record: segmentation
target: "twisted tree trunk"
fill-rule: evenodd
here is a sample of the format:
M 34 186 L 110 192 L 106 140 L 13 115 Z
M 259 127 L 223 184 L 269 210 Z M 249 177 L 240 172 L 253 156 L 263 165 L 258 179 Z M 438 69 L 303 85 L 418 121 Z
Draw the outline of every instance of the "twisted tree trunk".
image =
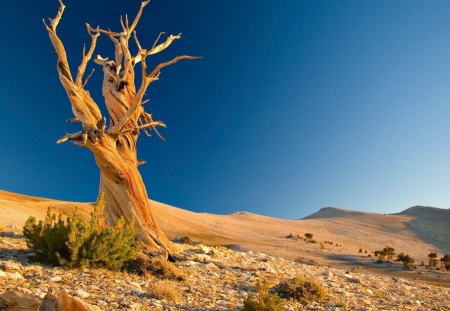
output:
M 152 115 L 144 111 L 143 106 L 146 102 L 143 98 L 150 84 L 158 79 L 163 68 L 184 59 L 195 59 L 191 56 L 179 56 L 167 62 L 160 64 L 151 72 L 147 71 L 146 58 L 167 48 L 174 40 L 179 39 L 181 35 L 169 35 L 163 43 L 157 45 L 162 33 L 158 37 L 152 48 L 148 50 L 142 48 L 138 40 L 135 29 L 145 7 L 151 0 L 143 1 L 137 14 L 130 26 L 127 15 L 125 21 L 121 18 L 122 32 L 107 31 L 99 28 L 93 28 L 86 24 L 87 30 L 91 38 L 90 50 L 83 49 L 83 56 L 75 80 L 72 76 L 64 45 L 56 33 L 56 29 L 66 8 L 60 0 L 60 8 L 55 18 L 50 20 L 50 25 L 45 24 L 48 34 L 58 56 L 57 65 L 58 76 L 68 96 L 75 117 L 67 122 L 80 122 L 83 128 L 80 132 L 64 135 L 57 143 L 71 141 L 76 145 L 88 148 L 93 154 L 101 172 L 100 191 L 105 193 L 107 204 L 106 211 L 107 223 L 113 224 L 123 216 L 128 223 L 133 223 L 137 230 L 137 237 L 147 254 L 160 254 L 168 256 L 176 249 L 156 223 L 143 180 L 137 167 L 145 162 L 137 160 L 136 142 L 142 131 L 150 137 L 149 131 L 154 131 L 161 138 L 156 126 L 166 127 L 164 123 L 153 120 Z M 85 70 L 95 50 L 97 39 L 100 35 L 107 35 L 115 47 L 115 56 L 114 60 L 97 56 L 94 62 L 102 67 L 103 75 L 102 92 L 109 117 L 109 129 L 106 125 L 107 121 L 85 87 L 92 73 L 84 80 Z M 142 74 L 139 88 L 136 88 L 134 67 L 141 63 Z M 137 55 L 132 56 L 129 49 L 129 41 L 132 35 L 138 50 Z

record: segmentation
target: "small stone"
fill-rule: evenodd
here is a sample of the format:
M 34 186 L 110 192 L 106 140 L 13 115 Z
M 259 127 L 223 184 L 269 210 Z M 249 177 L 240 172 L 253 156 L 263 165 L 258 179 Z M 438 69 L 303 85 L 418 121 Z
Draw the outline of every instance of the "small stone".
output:
M 15 271 L 23 269 L 24 268 L 20 265 L 13 263 L 6 262 L 2 264 L 2 269 L 6 271 Z
M 263 269 L 265 269 L 263 270 L 269 273 L 275 273 L 275 271 L 273 267 L 271 265 L 267 264 L 268 265 L 265 265 Z
M 51 277 L 50 280 L 52 282 L 58 282 L 62 281 L 62 277 L 60 276 L 54 276 L 56 277 Z
M 10 279 L 17 280 L 21 280 L 25 278 L 18 272 L 16 272 L 10 273 L 12 272 L 6 272 L 7 277 Z
M 76 292 L 76 293 L 79 297 L 84 299 L 90 296 L 91 295 L 87 292 L 81 289 L 77 289 Z
M 329 277 L 333 277 L 333 273 L 329 270 L 326 270 L 322 272 L 322 275 Z
M 140 303 L 134 302 L 135 303 L 131 303 L 129 307 L 131 308 L 129 309 L 136 310 L 142 310 L 142 305 Z
M 225 306 L 226 305 L 226 301 L 222 300 L 219 300 L 215 303 L 220 306 Z
M 212 248 L 208 246 L 202 245 L 200 245 L 200 249 L 205 253 L 203 254 L 211 254 L 212 252 Z

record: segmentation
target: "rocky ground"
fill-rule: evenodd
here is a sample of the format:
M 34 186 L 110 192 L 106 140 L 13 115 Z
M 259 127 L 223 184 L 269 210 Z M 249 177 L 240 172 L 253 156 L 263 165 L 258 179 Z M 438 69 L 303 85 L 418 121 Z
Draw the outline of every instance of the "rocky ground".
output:
M 21 236 L 12 234 L 1 234 L 0 239 L 0 294 L 8 290 L 14 290 L 42 300 L 49 293 L 57 293 L 63 291 L 87 305 L 92 310 L 240 310 L 247 295 L 253 291 L 256 280 L 265 277 L 274 284 L 280 281 L 300 275 L 308 279 L 316 280 L 324 286 L 327 292 L 326 300 L 319 302 L 302 303 L 288 300 L 287 310 L 450 310 L 450 289 L 411 281 L 405 279 L 359 273 L 324 266 L 312 265 L 271 256 L 257 252 L 240 252 L 221 247 L 211 247 L 200 245 L 180 245 L 183 251 L 177 258 L 175 265 L 185 273 L 187 279 L 173 283 L 174 289 L 182 297 L 177 302 L 154 299 L 147 291 L 149 284 L 158 280 L 125 272 L 114 272 L 98 269 L 77 269 L 69 270 L 33 263 L 28 260 L 29 253 L 25 241 Z

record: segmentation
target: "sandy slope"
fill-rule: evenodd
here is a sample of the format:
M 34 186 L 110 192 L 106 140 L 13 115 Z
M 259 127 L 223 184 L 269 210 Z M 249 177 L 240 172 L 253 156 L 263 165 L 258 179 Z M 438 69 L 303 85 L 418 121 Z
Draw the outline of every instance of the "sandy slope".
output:
M 419 212 L 393 215 L 387 215 L 349 211 L 331 208 L 324 209 L 306 219 L 298 220 L 285 220 L 248 213 L 237 213 L 230 215 L 216 215 L 204 213 L 196 213 L 152 201 L 157 213 L 157 217 L 164 231 L 172 238 L 181 235 L 187 235 L 193 239 L 204 243 L 228 245 L 238 249 L 251 249 L 291 258 L 303 257 L 331 263 L 337 260 L 348 258 L 366 260 L 368 257 L 358 255 L 358 249 L 371 251 L 380 249 L 387 245 L 394 247 L 397 251 L 407 253 L 419 260 L 427 260 L 426 256 L 430 251 L 450 252 L 450 217 L 443 217 L 439 211 L 450 212 L 449 210 L 440 210 L 436 213 L 427 214 L 426 208 Z M 0 227 L 12 224 L 20 227 L 30 215 L 40 218 L 44 216 L 48 206 L 61 208 L 64 212 L 71 211 L 76 205 L 84 214 L 89 211 L 91 204 L 83 203 L 66 202 L 20 195 L 0 190 Z M 290 233 L 302 236 L 307 232 L 313 233 L 318 242 L 329 241 L 343 245 L 340 247 L 323 243 L 323 250 L 319 243 L 312 244 L 285 238 Z

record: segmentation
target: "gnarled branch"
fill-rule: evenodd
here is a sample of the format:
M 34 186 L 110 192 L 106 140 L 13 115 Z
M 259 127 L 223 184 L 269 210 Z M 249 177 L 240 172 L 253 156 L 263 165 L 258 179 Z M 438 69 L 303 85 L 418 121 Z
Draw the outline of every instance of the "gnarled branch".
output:
M 121 133 L 128 123 L 134 119 L 136 112 L 141 105 L 144 95 L 147 89 L 151 83 L 159 79 L 159 76 L 162 69 L 166 67 L 174 64 L 182 60 L 188 59 L 189 60 L 198 59 L 199 57 L 190 56 L 186 55 L 176 57 L 170 61 L 159 64 L 151 73 L 147 75 L 147 66 L 145 60 L 145 55 L 143 55 L 142 66 L 142 83 L 135 97 L 134 98 L 131 106 L 123 118 L 119 123 L 110 129 L 110 132 L 117 134 Z
M 79 87 L 83 87 L 83 81 L 82 83 L 83 76 L 85 72 L 87 64 L 90 60 L 91 59 L 96 46 L 97 38 L 99 37 L 100 33 L 92 33 L 90 30 L 91 28 L 89 24 L 86 24 L 86 28 L 88 32 L 91 37 L 91 44 L 88 52 L 86 54 L 85 51 L 85 47 L 83 50 L 83 55 L 81 64 L 79 65 L 78 70 L 76 81 L 76 85 Z
M 58 58 L 57 63 L 57 68 L 59 79 L 67 94 L 70 101 L 75 118 L 81 122 L 83 126 L 83 131 L 88 131 L 97 128 L 101 119 L 101 115 L 100 110 L 88 92 L 83 88 L 82 79 L 87 63 L 92 55 L 95 46 L 97 35 L 92 33 L 92 43 L 88 53 L 83 52 L 83 59 L 78 71 L 77 81 L 74 83 L 67 58 L 67 55 L 63 44 L 56 32 L 56 29 L 62 17 L 65 7 L 62 1 L 59 0 L 60 7 L 56 16 L 54 19 L 50 19 L 50 25 L 48 25 L 43 21 L 49 35 L 51 42 L 55 49 L 55 52 Z

